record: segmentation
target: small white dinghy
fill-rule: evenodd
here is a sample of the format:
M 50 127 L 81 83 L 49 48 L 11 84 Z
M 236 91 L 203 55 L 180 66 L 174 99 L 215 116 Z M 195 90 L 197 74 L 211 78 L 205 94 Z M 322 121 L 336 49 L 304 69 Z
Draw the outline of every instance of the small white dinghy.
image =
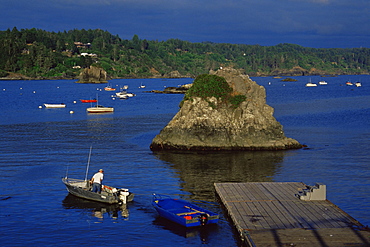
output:
M 47 108 L 65 108 L 66 106 L 67 105 L 63 103 L 55 104 L 46 103 L 43 105 Z

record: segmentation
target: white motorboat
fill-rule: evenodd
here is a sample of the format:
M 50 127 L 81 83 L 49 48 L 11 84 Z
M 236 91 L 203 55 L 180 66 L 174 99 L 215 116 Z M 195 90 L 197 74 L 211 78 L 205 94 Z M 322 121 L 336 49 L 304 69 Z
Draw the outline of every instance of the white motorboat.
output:
M 320 80 L 319 85 L 326 85 L 329 84 L 325 81 L 321 81 Z
M 44 106 L 47 108 L 65 108 L 66 106 L 67 105 L 63 103 L 57 104 L 49 104 L 45 103 Z
M 136 96 L 136 95 L 132 93 L 128 93 L 127 91 L 128 87 L 128 85 L 126 85 L 122 87 L 120 92 L 117 92 L 116 95 L 118 97 L 121 99 L 125 99 Z
M 134 97 L 135 95 L 136 94 L 125 92 L 127 91 L 120 91 L 122 92 L 118 92 L 117 91 L 116 96 L 122 99 L 126 99 L 130 97 Z

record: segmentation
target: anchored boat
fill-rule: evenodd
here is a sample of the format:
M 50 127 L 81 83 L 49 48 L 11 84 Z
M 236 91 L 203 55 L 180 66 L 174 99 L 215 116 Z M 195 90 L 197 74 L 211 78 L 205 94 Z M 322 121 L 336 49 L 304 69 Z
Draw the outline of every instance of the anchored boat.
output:
M 87 112 L 90 113 L 104 113 L 113 112 L 114 110 L 114 108 L 112 107 L 105 107 L 100 105 L 96 105 L 96 106 L 88 108 L 87 107 Z
M 90 113 L 110 113 L 114 111 L 114 108 L 112 107 L 105 107 L 101 105 L 98 104 L 98 94 L 96 99 L 95 103 L 96 101 L 96 106 L 93 106 L 86 109 L 87 112 Z
M 181 199 L 172 199 L 170 196 L 153 194 L 152 204 L 160 216 L 184 226 L 189 227 L 202 226 L 217 223 L 219 219 L 219 215 L 210 211 L 193 204 Z
M 89 100 L 80 99 L 81 103 L 93 103 L 97 102 L 97 99 L 87 99 Z
M 55 104 L 53 103 L 54 104 L 46 103 L 43 105 L 47 108 L 65 108 L 66 106 L 66 104 L 62 103 L 58 104 L 60 103 Z

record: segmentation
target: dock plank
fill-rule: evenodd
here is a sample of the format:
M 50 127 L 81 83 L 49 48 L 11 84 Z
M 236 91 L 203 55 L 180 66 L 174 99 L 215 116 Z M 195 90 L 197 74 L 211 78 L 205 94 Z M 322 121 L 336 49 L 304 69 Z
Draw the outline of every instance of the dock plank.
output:
M 295 197 L 294 192 L 290 190 L 289 185 L 288 188 L 286 183 L 285 183 L 280 186 L 269 186 L 269 192 L 270 190 L 273 196 L 278 195 L 276 199 L 282 206 L 286 211 L 288 214 L 295 218 L 295 220 L 301 224 L 303 228 L 315 228 L 314 222 L 316 217 L 312 215 L 309 211 L 306 211 L 306 208 L 302 205 L 306 202 L 299 200 L 299 199 Z M 286 195 L 284 195 L 284 188 L 287 188 Z
M 326 202 L 323 205 L 322 201 L 303 201 L 290 198 L 284 198 L 287 199 L 292 199 L 286 201 L 285 205 L 287 209 L 295 211 L 299 210 L 304 212 L 306 222 L 310 222 L 311 228 L 321 228 L 342 227 L 332 220 L 333 219 L 333 210 L 327 210 L 327 208 L 330 204 Z M 298 187 L 293 187 L 293 190 L 287 191 L 291 197 L 294 195 L 295 189 Z M 326 213 L 332 214 L 332 217 L 323 217 L 328 215 Z M 272 192 L 276 188 L 270 188 Z M 300 214 L 297 211 L 296 214 Z
M 370 246 L 370 233 L 366 232 L 361 224 L 328 200 L 306 201 L 301 200 L 295 195 L 307 186 L 300 182 L 256 182 L 254 183 L 215 183 L 215 188 L 216 192 L 245 243 L 251 246 L 286 246 L 284 245 L 296 246 Z
M 249 193 L 248 192 L 259 194 L 257 207 L 261 207 L 260 208 L 261 211 L 259 215 L 253 217 L 257 220 L 259 216 L 260 217 L 268 217 L 270 222 L 270 227 L 290 227 L 294 223 L 291 221 L 291 217 L 287 217 L 283 214 L 283 210 L 279 209 L 279 205 L 272 203 L 273 201 L 269 193 L 266 193 L 265 189 L 264 188 L 259 186 L 259 187 L 250 188 L 248 191 L 244 190 L 242 190 L 242 194 L 248 195 Z

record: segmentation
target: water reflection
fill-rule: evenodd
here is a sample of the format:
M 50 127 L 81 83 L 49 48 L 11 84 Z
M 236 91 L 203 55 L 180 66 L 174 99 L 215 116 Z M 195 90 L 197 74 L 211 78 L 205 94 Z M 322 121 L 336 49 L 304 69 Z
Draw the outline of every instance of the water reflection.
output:
M 129 211 L 126 204 L 121 205 L 115 204 L 106 204 L 87 200 L 68 194 L 65 198 L 62 203 L 65 209 L 83 209 L 92 212 L 92 215 L 101 221 L 104 219 L 104 215 L 108 215 L 109 218 L 116 219 L 121 218 L 127 221 L 129 216 Z
M 214 196 L 214 183 L 219 182 L 265 182 L 272 181 L 272 178 L 280 167 L 285 155 L 287 151 L 260 151 L 258 152 L 220 152 L 216 153 L 184 152 L 154 152 L 155 156 L 164 161 L 169 163 L 171 167 L 177 170 L 178 175 L 182 182 L 181 186 L 183 190 L 191 193 L 191 199 L 208 199 L 213 200 Z

